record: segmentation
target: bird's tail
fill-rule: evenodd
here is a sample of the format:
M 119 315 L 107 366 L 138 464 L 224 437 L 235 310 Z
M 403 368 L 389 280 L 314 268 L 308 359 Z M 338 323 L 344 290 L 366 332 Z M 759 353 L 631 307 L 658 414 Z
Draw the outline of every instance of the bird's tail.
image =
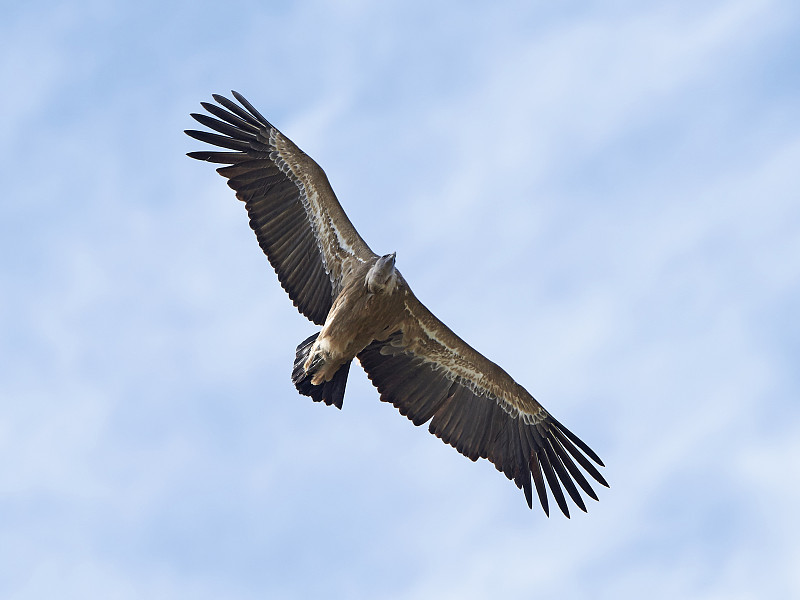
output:
M 342 408 L 345 389 L 351 361 L 347 362 L 340 367 L 331 380 L 315 385 L 310 382 L 316 370 L 312 369 L 308 372 L 303 368 L 311 349 L 319 333 L 315 333 L 304 341 L 297 347 L 295 360 L 292 375 L 292 380 L 296 387 L 301 394 L 311 397 L 316 402 L 323 402 L 328 405 L 333 405 L 340 409 Z

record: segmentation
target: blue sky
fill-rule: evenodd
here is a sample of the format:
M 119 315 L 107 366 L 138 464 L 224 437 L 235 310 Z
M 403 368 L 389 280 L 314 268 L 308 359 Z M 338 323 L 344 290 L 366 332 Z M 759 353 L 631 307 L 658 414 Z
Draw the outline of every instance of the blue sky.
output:
M 610 598 L 740 599 L 799 597 L 800 465 L 800 169 L 800 10 L 789 1 L 631 2 L 590 3 L 354 2 L 337 3 L 29 2 L 4 9 L 0 138 L 0 453 L 0 596 L 14 600 L 46 598 Z M 289 378 L 295 345 L 315 330 L 290 304 L 250 231 L 243 208 L 214 170 L 183 155 L 203 146 L 183 134 L 200 102 L 235 88 L 324 167 L 349 217 L 376 252 L 397 251 L 399 267 L 421 300 L 467 341 L 501 365 L 602 456 L 611 488 L 570 520 L 528 510 L 521 493 L 487 462 L 472 463 L 380 402 L 360 369 L 353 369 L 342 413 L 297 396 Z

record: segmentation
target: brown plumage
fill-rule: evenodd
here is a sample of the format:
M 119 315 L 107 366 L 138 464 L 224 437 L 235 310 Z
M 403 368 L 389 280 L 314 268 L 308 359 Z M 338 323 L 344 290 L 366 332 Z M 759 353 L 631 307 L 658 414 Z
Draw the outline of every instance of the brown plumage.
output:
M 292 377 L 299 392 L 312 398 L 341 408 L 351 360 L 357 358 L 384 401 L 392 403 L 417 426 L 430 421 L 429 431 L 472 460 L 487 458 L 522 490 L 530 507 L 534 486 L 544 511 L 549 514 L 547 486 L 564 515 L 570 516 L 562 486 L 580 509 L 587 510 L 578 488 L 596 501 L 597 497 L 583 473 L 608 486 L 593 463 L 604 465 L 592 450 L 554 418 L 505 371 L 469 346 L 421 304 L 395 266 L 395 254 L 378 256 L 367 246 L 343 211 L 322 169 L 236 92 L 232 92 L 239 104 L 215 94 L 217 104 L 201 103 L 211 115 L 191 114 L 198 122 L 219 133 L 186 130 L 191 137 L 232 151 L 189 152 L 191 158 L 227 165 L 217 169 L 245 205 L 259 244 L 274 268 L 281 283 L 300 312 L 323 329 L 298 345 Z

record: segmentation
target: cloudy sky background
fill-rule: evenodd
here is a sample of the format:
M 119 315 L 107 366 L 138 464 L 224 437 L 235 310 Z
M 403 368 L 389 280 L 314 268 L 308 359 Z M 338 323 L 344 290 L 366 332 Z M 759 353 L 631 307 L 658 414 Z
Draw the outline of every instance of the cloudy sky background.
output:
M 3 7 L 0 124 L 0 596 L 13 600 L 55 598 L 610 598 L 800 598 L 800 370 L 800 7 L 790 0 L 682 2 L 353 2 L 137 2 L 18 3 Z M 380 402 L 360 369 L 353 369 L 342 413 L 298 396 L 288 379 L 295 345 L 315 330 L 290 304 L 250 231 L 243 208 L 211 167 L 183 156 L 203 145 L 183 135 L 202 99 L 237 89 L 324 167 L 350 218 L 375 251 L 398 253 L 398 265 L 422 301 L 471 344 L 501 365 L 602 456 L 611 488 L 570 520 L 528 510 L 522 494 L 487 462 L 472 463 Z

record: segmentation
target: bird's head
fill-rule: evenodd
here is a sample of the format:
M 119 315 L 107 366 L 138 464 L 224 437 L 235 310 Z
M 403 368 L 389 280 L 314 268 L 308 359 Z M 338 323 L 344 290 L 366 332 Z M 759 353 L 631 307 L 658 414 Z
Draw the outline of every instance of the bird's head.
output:
M 366 276 L 366 284 L 370 293 L 391 293 L 395 288 L 397 281 L 397 272 L 395 268 L 395 264 L 396 252 L 378 258 L 375 263 L 369 270 Z

